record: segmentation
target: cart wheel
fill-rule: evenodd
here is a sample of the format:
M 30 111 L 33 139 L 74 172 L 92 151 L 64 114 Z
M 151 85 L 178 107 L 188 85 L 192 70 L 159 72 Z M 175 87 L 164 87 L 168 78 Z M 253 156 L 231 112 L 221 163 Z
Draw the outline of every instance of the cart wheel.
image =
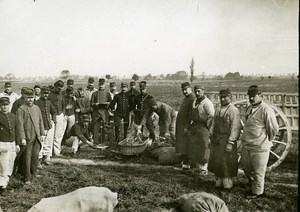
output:
M 274 140 L 272 140 L 273 144 L 273 145 L 270 150 L 270 155 L 268 163 L 267 171 L 271 171 L 271 170 L 276 168 L 279 164 L 281 164 L 287 155 L 289 151 L 291 145 L 292 135 L 291 128 L 286 116 L 285 115 L 280 109 L 272 104 L 273 103 L 265 102 L 274 110 L 279 127 L 279 131 L 276 136 Z M 244 126 L 245 119 L 246 109 L 249 104 L 248 100 L 240 100 L 232 103 L 239 109 L 241 118 L 242 126 Z M 241 142 L 239 139 L 237 145 L 238 143 L 239 161 L 240 159 L 241 146 Z M 243 131 L 242 129 L 240 138 L 241 138 Z

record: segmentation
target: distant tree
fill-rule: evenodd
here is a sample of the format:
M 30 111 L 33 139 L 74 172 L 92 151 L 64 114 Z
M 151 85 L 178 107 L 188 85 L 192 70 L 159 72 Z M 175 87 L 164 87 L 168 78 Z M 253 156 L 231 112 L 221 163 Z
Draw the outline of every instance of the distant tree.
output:
M 149 74 L 148 74 L 145 76 L 144 77 L 145 80 L 151 80 L 153 77 L 151 73 Z
M 68 70 L 62 70 L 61 73 L 61 78 L 65 80 L 70 76 L 70 71 Z
M 194 79 L 194 59 L 192 58 L 190 66 L 190 82 L 192 83 Z
M 174 77 L 176 81 L 177 80 L 186 80 L 188 77 L 188 73 L 185 71 L 184 70 L 176 72 Z
M 205 72 L 202 72 L 201 77 L 202 75 L 202 80 L 206 79 L 205 78 Z
M 112 79 L 111 75 L 110 74 L 106 74 L 105 77 L 107 80 Z
M 140 77 L 138 76 L 140 75 L 134 74 L 133 73 L 132 79 L 135 81 L 139 80 Z
M 13 73 L 9 73 L 5 75 L 5 79 L 9 80 L 9 81 L 17 78 L 15 76 Z
M 269 76 L 268 75 L 268 79 L 271 79 L 273 77 Z
M 231 73 L 233 72 L 228 72 L 225 76 L 224 78 L 227 79 L 240 79 L 241 76 L 239 72 Z
M 241 76 L 239 72 L 235 72 L 233 77 L 235 78 L 233 79 L 240 79 Z

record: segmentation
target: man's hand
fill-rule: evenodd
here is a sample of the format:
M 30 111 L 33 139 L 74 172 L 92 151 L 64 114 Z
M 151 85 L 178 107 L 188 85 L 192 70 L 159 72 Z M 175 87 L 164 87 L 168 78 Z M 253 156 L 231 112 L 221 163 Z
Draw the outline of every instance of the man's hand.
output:
M 20 151 L 20 146 L 18 145 L 16 145 L 16 153 L 19 153 Z
M 232 152 L 233 146 L 233 144 L 229 143 L 226 145 L 226 151 L 228 152 Z
M 22 139 L 20 145 L 21 146 L 26 146 L 27 144 L 26 139 Z
M 187 128 L 184 128 L 184 134 L 187 134 L 189 131 Z
M 80 113 L 82 111 L 78 108 L 76 109 L 75 110 L 76 113 Z

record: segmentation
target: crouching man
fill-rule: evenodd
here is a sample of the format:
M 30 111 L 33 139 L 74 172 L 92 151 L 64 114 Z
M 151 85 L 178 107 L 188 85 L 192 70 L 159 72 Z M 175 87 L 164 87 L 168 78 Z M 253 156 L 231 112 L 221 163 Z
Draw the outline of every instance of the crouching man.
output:
M 75 154 L 78 150 L 79 146 L 84 143 L 88 144 L 89 146 L 93 146 L 93 142 L 89 128 L 90 118 L 88 114 L 84 114 L 81 116 L 80 123 L 75 123 L 72 127 L 67 137 L 66 142 L 67 145 L 72 147 L 72 153 Z
M 9 181 L 9 175 L 10 177 L 13 171 L 14 162 L 16 155 L 16 150 L 19 146 L 18 145 L 16 149 L 15 139 L 16 116 L 8 111 L 10 110 L 9 109 L 10 101 L 8 97 L 4 97 L 0 98 L 0 194 L 4 194 L 5 191 Z

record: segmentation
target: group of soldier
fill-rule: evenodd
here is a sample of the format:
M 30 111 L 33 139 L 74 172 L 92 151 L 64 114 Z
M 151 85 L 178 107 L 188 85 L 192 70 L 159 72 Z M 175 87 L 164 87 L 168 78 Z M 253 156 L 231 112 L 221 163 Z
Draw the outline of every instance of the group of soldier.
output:
M 238 162 L 237 141 L 240 139 L 242 145 L 241 156 L 241 164 L 251 186 L 251 190 L 246 192 L 246 197 L 250 199 L 262 197 L 264 194 L 264 182 L 265 174 L 269 157 L 269 153 L 272 142 L 278 132 L 279 128 L 274 111 L 268 104 L 264 102 L 259 86 L 253 85 L 248 88 L 249 103 L 245 115 L 244 126 L 242 126 L 239 110 L 231 103 L 232 99 L 232 95 L 229 89 L 220 90 L 219 95 L 220 105 L 215 108 L 212 103 L 205 95 L 205 90 L 203 86 L 199 85 L 194 85 L 194 94 L 189 83 L 186 82 L 181 85 L 182 91 L 185 96 L 177 116 L 176 127 L 176 152 L 182 155 L 182 169 L 190 169 L 192 165 L 197 168 L 201 175 L 207 175 L 208 171 L 214 173 L 216 178 L 215 187 L 230 190 L 233 186 L 233 177 L 237 176 L 238 170 Z M 243 134 L 240 138 L 240 133 L 243 128 Z
M 176 153 L 181 155 L 181 169 L 189 169 L 195 167 L 199 170 L 201 175 L 205 175 L 210 171 L 216 175 L 216 187 L 231 189 L 233 185 L 233 177 L 237 175 L 238 165 L 237 143 L 242 128 L 239 110 L 232 104 L 231 91 L 227 89 L 219 91 L 220 106 L 215 109 L 214 105 L 205 95 L 205 88 L 201 85 L 195 85 L 193 90 L 189 82 L 181 83 L 181 89 L 185 97 L 177 115 L 174 109 L 165 103 L 156 101 L 154 97 L 147 93 L 147 84 L 144 80 L 139 83 L 139 90 L 136 89 L 136 82 L 121 83 L 121 92 L 117 92 L 116 83 L 111 82 L 109 91 L 105 91 L 105 79 L 100 77 L 97 90 L 94 86 L 94 78 L 90 77 L 86 88 L 74 89 L 74 80 L 70 79 L 67 82 L 67 87 L 63 92 L 64 82 L 60 80 L 56 81 L 53 86 L 42 86 L 37 85 L 32 88 L 22 88 L 20 98 L 11 90 L 11 82 L 5 83 L 5 90 L 0 96 L 0 185 L 1 191 L 5 191 L 10 177 L 13 173 L 20 174 L 26 184 L 30 184 L 41 162 L 46 165 L 51 165 L 51 156 L 61 157 L 62 147 L 62 140 L 67 145 L 71 146 L 72 154 L 76 153 L 81 145 L 86 144 L 92 147 L 104 147 L 104 142 L 108 140 L 107 133 L 107 128 L 112 127 L 114 138 L 111 142 L 115 144 L 127 137 L 128 127 L 137 129 L 137 135 L 142 134 L 146 127 L 149 132 L 149 137 L 155 142 L 158 138 L 155 134 L 153 114 L 157 114 L 159 118 L 159 137 L 168 138 L 175 144 Z M 274 112 L 263 100 L 259 87 L 254 85 L 249 87 L 248 93 L 250 105 L 247 109 L 246 118 L 243 128 L 241 161 L 245 172 L 252 186 L 249 198 L 258 198 L 264 193 L 264 179 L 272 140 L 278 132 L 278 126 Z

